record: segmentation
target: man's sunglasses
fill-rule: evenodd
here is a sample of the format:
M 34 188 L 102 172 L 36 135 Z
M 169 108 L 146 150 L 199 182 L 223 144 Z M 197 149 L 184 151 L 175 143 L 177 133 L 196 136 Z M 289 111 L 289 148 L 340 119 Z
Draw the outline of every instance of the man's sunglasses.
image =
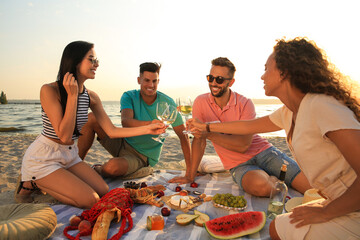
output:
M 90 58 L 88 59 L 93 65 L 97 64 L 95 65 L 99 65 L 99 60 L 96 58 Z
M 210 83 L 214 81 L 215 78 L 216 83 L 221 84 L 226 80 L 232 80 L 232 78 L 226 78 L 219 76 L 215 77 L 212 75 L 207 75 L 206 77 L 208 82 L 210 82 Z

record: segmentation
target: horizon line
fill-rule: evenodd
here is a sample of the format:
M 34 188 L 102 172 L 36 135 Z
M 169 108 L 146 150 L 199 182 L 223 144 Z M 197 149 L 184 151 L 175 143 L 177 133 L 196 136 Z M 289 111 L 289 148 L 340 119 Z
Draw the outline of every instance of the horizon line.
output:
M 249 98 L 251 97 L 247 98 L 252 100 L 254 104 L 282 104 L 282 102 L 277 98 Z M 10 101 L 40 101 L 40 99 L 7 99 L 8 103 Z M 118 100 L 102 100 L 102 102 L 119 101 L 120 103 L 120 99 L 116 99 Z

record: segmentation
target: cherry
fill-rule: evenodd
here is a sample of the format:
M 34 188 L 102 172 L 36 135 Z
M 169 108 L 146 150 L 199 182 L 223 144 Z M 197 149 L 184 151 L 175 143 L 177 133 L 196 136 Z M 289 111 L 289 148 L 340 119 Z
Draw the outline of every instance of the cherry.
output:
M 190 187 L 195 188 L 199 187 L 197 186 L 199 185 L 195 182 L 192 182 L 190 185 Z
M 141 188 L 143 188 L 147 187 L 147 184 L 144 182 L 141 183 Z
M 163 207 L 161 210 L 162 217 L 163 216 L 169 216 L 171 212 L 167 207 Z
M 165 195 L 163 191 L 161 190 L 160 189 L 157 193 L 157 197 L 159 197 L 159 198 Z
M 176 192 L 179 192 L 183 189 L 179 186 L 177 186 L 175 189 Z

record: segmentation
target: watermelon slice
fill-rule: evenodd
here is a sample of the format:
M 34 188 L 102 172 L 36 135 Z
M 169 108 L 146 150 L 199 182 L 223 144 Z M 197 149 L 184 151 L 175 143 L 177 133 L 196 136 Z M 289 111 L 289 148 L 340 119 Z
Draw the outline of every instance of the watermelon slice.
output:
M 252 234 L 257 232 L 261 230 L 264 226 L 266 222 L 266 217 L 265 212 L 259 211 L 253 211 L 249 212 L 244 212 L 228 215 L 211 220 L 204 223 L 206 229 L 210 235 L 216 238 L 221 239 L 228 239 L 237 238 L 246 235 Z

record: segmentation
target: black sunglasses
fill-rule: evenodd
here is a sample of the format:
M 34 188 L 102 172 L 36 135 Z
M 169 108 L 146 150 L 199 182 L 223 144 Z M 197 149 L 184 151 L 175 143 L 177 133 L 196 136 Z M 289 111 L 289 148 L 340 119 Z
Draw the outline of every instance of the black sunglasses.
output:
M 97 64 L 98 66 L 99 64 L 99 60 L 96 58 L 88 58 L 88 59 L 92 64 L 93 65 Z
M 210 83 L 214 81 L 215 78 L 216 83 L 221 84 L 226 80 L 232 80 L 232 78 L 226 78 L 219 76 L 215 77 L 212 75 L 207 75 L 206 77 L 208 82 L 210 82 Z

